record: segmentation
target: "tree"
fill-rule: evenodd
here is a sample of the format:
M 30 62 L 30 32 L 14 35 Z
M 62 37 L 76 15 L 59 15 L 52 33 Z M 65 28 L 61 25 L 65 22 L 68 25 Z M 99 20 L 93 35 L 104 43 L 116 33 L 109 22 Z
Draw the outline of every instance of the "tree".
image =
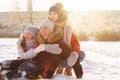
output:
M 20 10 L 21 12 L 21 10 L 18 0 L 14 0 L 13 5 L 13 11 L 17 12 L 16 13 L 17 18 L 18 16 L 18 23 L 20 20 L 20 24 L 22 25 L 22 30 L 24 30 L 24 26 L 23 21 L 21 14 Z M 16 16 L 15 19 L 16 21 Z
M 33 13 L 32 0 L 27 0 L 27 9 L 30 14 L 30 21 L 33 26 L 33 21 L 32 17 Z

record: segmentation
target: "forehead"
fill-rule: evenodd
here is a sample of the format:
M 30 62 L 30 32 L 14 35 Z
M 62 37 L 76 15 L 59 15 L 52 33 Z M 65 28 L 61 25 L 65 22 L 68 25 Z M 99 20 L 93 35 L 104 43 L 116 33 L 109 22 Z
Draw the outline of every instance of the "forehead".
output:
M 50 11 L 50 14 L 58 14 L 54 11 Z
M 42 26 L 42 27 L 39 28 L 41 29 L 50 29 L 46 26 Z
M 31 35 L 33 35 L 31 32 L 26 30 L 24 34 Z
M 31 32 L 26 30 L 25 33 L 31 34 Z

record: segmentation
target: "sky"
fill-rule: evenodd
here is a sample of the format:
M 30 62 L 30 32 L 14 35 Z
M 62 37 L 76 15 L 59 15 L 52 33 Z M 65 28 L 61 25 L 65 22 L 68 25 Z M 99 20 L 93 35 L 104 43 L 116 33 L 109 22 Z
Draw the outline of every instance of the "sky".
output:
M 95 10 L 120 10 L 119 0 L 33 0 L 33 10 L 36 11 L 45 11 L 49 10 L 50 6 L 52 6 L 54 3 L 58 2 L 62 2 L 63 6 L 64 4 L 64 9 L 69 10 L 80 11 Z M 12 11 L 16 10 L 16 6 L 20 11 L 27 11 L 27 0 L 0 0 L 0 12 L 3 12 Z

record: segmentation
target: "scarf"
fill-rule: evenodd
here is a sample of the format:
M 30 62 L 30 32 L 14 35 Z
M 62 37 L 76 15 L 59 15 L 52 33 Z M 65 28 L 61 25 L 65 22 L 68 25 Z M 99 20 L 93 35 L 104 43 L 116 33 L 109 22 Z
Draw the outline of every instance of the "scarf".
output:
M 71 41 L 70 43 L 72 34 L 72 29 L 70 25 L 65 25 L 64 28 L 64 33 L 63 40 L 71 49 Z
M 32 48 L 34 48 L 35 43 L 35 39 L 31 40 L 26 40 L 26 49 L 28 50 Z

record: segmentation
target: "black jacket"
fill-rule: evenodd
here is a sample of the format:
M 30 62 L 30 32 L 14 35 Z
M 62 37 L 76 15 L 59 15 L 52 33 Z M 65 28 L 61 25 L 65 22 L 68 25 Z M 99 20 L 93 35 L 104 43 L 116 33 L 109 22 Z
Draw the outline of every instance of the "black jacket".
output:
M 46 66 L 47 65 L 49 70 L 55 70 L 61 62 L 67 59 L 71 52 L 71 49 L 67 46 L 65 42 L 61 40 L 59 40 L 53 43 L 50 44 L 59 44 L 59 46 L 62 50 L 62 52 L 61 53 L 56 55 L 57 54 L 53 54 L 45 51 L 40 52 L 36 57 L 34 57 L 32 61 L 38 66 Z

